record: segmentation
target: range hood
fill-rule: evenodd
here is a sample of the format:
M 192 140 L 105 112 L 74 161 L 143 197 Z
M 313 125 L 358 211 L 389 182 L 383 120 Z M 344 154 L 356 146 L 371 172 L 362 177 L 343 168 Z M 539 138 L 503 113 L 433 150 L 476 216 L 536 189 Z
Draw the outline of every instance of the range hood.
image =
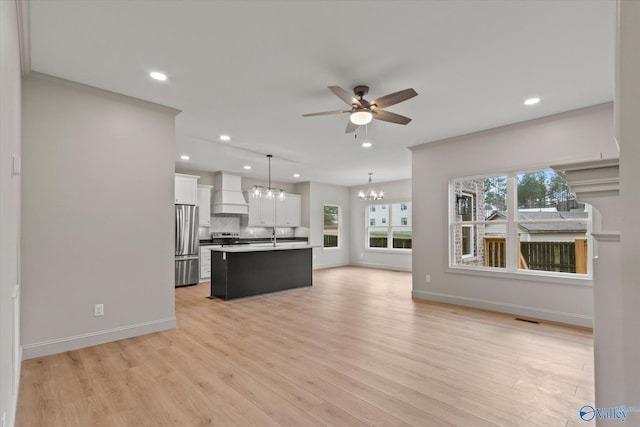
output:
M 212 214 L 248 214 L 248 206 L 241 189 L 241 176 L 225 172 L 218 172 L 214 174 L 215 180 L 212 205 Z

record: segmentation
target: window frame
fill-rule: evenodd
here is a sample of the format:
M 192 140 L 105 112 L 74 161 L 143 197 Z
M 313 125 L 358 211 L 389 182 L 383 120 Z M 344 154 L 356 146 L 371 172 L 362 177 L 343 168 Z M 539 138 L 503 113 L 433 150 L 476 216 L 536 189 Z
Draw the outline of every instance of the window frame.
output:
M 374 252 L 404 253 L 409 254 L 412 252 L 412 248 L 393 248 L 393 227 L 410 227 L 412 232 L 411 236 L 413 241 L 413 225 L 393 225 L 393 205 L 399 205 L 399 212 L 409 212 L 408 205 L 412 204 L 411 200 L 405 200 L 403 201 L 382 201 L 366 203 L 364 211 L 364 222 L 365 226 L 364 235 L 364 250 Z M 387 247 L 370 247 L 370 227 L 381 228 L 387 228 Z M 370 225 L 369 213 L 378 211 L 373 206 L 381 206 L 380 211 L 388 212 L 388 217 L 386 223 Z M 409 217 L 407 214 L 407 223 Z M 405 208 L 401 209 L 404 204 Z
M 448 183 L 449 202 L 448 207 L 448 243 L 449 250 L 448 271 L 469 274 L 477 274 L 499 277 L 517 277 L 548 282 L 551 278 L 556 282 L 571 284 L 585 284 L 585 282 L 592 282 L 593 274 L 593 240 L 592 236 L 593 220 L 592 209 L 589 204 L 585 204 L 586 218 L 566 218 L 560 221 L 556 219 L 548 219 L 526 220 L 518 219 L 518 201 L 517 194 L 518 184 L 517 175 L 551 171 L 547 168 L 514 172 L 498 172 L 491 174 L 451 178 Z M 586 223 L 587 227 L 585 234 L 587 241 L 587 274 L 551 271 L 520 269 L 518 263 L 518 225 L 530 223 L 570 223 L 568 222 Z M 458 219 L 455 211 L 456 205 L 456 182 L 492 178 L 494 177 L 507 177 L 507 214 L 505 219 L 491 220 L 478 220 L 474 215 L 472 221 L 465 222 Z M 456 264 L 455 249 L 455 228 L 461 226 L 473 226 L 474 230 L 478 224 L 505 224 L 506 231 L 505 238 L 505 252 L 506 262 L 505 267 L 493 267 L 473 265 Z M 462 257 L 465 261 L 473 257 Z
M 325 251 L 325 250 L 329 251 L 340 250 L 342 247 L 342 209 L 340 204 L 334 203 L 323 203 L 322 206 L 322 250 Z M 324 216 L 326 207 L 337 207 L 337 225 L 336 229 L 337 233 L 337 246 L 325 246 L 325 229 Z
M 464 229 L 468 229 L 469 233 L 468 240 L 469 240 L 468 244 L 470 252 L 466 253 L 464 251 L 464 243 L 462 246 L 463 251 L 461 257 L 466 260 L 475 259 L 476 257 L 475 245 L 476 245 L 475 239 L 476 225 L 472 222 L 476 220 L 476 213 L 474 207 L 476 200 L 476 195 L 472 193 L 465 191 L 461 191 L 461 197 L 465 198 L 470 200 L 467 205 L 471 207 L 470 215 L 471 219 L 466 221 L 464 224 L 461 224 L 462 233 L 462 237 L 464 240 Z

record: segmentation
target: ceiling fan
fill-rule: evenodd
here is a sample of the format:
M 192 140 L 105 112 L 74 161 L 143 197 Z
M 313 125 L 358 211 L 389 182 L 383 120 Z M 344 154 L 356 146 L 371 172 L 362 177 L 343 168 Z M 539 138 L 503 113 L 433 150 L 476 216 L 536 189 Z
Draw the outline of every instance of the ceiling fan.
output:
M 350 113 L 350 118 L 345 133 L 349 133 L 355 131 L 357 126 L 367 124 L 373 119 L 406 125 L 412 119 L 398 114 L 383 110 L 383 108 L 397 104 L 413 97 L 417 96 L 417 92 L 411 88 L 392 93 L 370 101 L 365 100 L 364 97 L 369 91 L 369 87 L 365 85 L 357 85 L 353 90 L 356 97 L 352 96 L 345 90 L 338 86 L 330 86 L 328 87 L 332 92 L 346 103 L 351 106 L 352 109 L 303 114 L 303 117 Z

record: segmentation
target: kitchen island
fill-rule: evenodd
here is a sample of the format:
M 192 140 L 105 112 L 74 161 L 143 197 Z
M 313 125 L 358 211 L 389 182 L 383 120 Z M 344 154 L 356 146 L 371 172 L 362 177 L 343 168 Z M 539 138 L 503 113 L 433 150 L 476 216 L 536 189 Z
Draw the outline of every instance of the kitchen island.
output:
M 276 246 L 251 246 L 247 245 L 211 248 L 211 294 L 208 298 L 219 298 L 226 300 L 308 286 L 312 286 L 312 247 L 308 245 L 280 244 Z

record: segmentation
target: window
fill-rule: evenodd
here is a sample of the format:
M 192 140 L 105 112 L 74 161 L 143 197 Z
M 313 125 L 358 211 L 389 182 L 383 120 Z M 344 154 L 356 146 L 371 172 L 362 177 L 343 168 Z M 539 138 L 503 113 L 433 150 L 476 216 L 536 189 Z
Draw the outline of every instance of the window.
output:
M 366 209 L 367 215 L 367 238 L 366 247 L 370 249 L 388 249 L 392 250 L 401 249 L 412 249 L 412 242 L 410 204 L 409 202 L 400 203 L 371 205 Z
M 591 229 L 590 207 L 578 203 L 563 179 L 552 170 L 480 178 L 462 178 L 451 181 L 450 240 L 450 266 L 458 266 L 509 271 L 529 272 L 538 271 L 548 275 L 577 274 L 590 274 L 588 237 Z
M 340 244 L 340 207 L 336 205 L 323 205 L 323 248 L 339 248 Z

